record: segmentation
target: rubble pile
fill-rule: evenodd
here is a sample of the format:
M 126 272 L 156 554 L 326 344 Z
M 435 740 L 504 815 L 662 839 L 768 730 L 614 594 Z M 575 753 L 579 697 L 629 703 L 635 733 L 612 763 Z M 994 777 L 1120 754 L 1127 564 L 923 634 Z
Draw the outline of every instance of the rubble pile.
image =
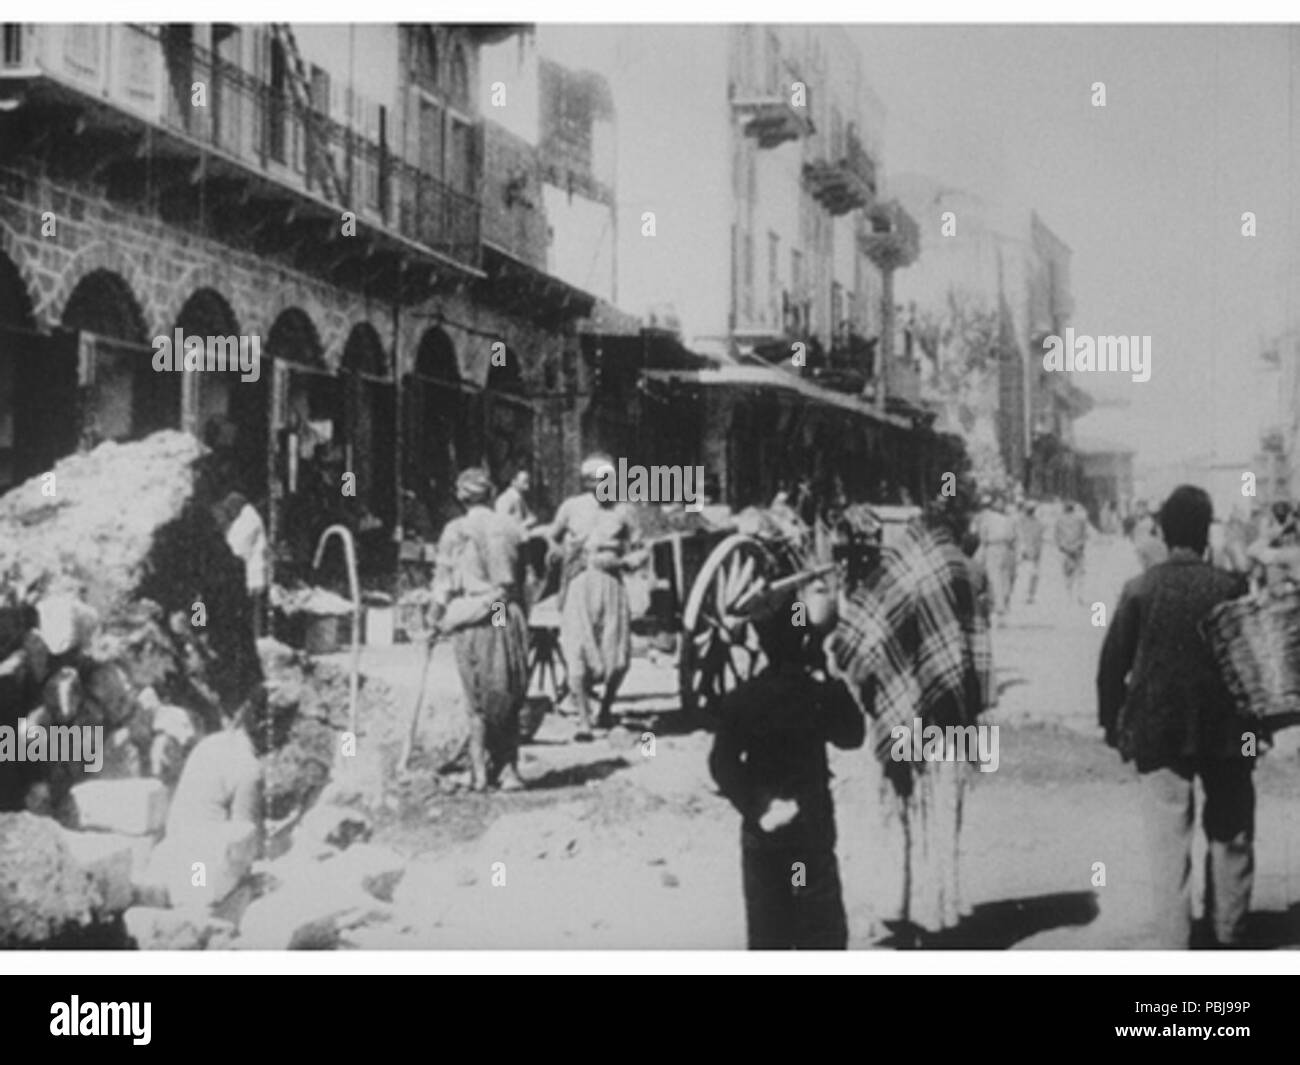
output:
M 388 773 L 382 752 L 397 745 L 402 720 L 392 692 L 371 677 L 360 689 L 358 713 L 361 731 L 348 787 L 315 806 L 330 783 L 350 721 L 348 667 L 266 639 L 255 645 L 241 562 L 228 549 L 215 509 L 220 488 L 208 471 L 203 447 L 186 434 L 164 431 L 134 444 L 108 444 L 57 463 L 51 480 L 39 477 L 0 498 L 0 722 L 22 738 L 35 726 L 102 729 L 102 760 L 0 761 L 0 812 L 0 842 L 0 946 L 103 943 L 144 949 L 348 945 L 350 932 L 390 920 L 392 892 L 404 869 L 401 858 L 368 845 L 369 819 L 339 804 L 379 802 Z M 169 802 L 191 750 L 239 706 L 244 706 L 265 779 L 265 824 L 234 821 L 167 831 Z M 258 863 L 265 841 L 275 861 Z
M 70 925 L 79 925 L 90 921 L 97 901 L 92 880 L 79 868 L 66 840 L 67 833 L 54 820 L 23 813 L 0 813 L 0 949 L 49 942 Z
M 35 724 L 103 727 L 106 751 L 99 778 L 151 776 L 173 784 L 192 742 L 219 723 L 221 709 L 232 710 L 259 690 L 261 678 L 240 562 L 229 550 L 212 507 L 218 490 L 204 466 L 204 447 L 187 434 L 165 431 L 129 444 L 106 443 L 88 453 L 71 456 L 0 498 L 0 612 L 8 620 L 0 626 L 0 725 Z M 27 808 L 68 818 L 67 795 L 85 774 L 84 764 L 59 764 L 40 775 L 35 768 L 0 765 L 0 808 Z
M 28 846 L 4 845 L 0 861 L 7 905 L 0 907 L 0 941 L 36 944 L 73 926 L 116 921 L 142 892 L 154 848 L 161 838 L 167 802 L 192 747 L 237 706 L 260 706 L 261 677 L 241 563 L 229 550 L 214 507 L 221 487 L 210 473 L 203 446 L 188 434 L 166 431 L 129 444 L 105 443 L 89 453 L 74 455 L 0 498 L 0 727 L 10 742 L 72 729 L 84 742 L 79 753 L 16 761 L 12 751 L 0 763 L 0 810 L 29 812 L 5 818 L 3 834 L 29 836 Z M 32 898 L 48 882 L 50 898 L 33 910 Z

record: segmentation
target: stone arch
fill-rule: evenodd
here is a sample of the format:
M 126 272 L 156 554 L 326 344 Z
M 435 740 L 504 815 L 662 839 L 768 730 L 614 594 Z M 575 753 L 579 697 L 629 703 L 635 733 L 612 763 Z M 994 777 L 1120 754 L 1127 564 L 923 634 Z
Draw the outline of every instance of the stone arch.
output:
M 0 326 L 6 325 L 30 330 L 34 324 L 34 316 L 31 292 L 18 264 L 7 252 L 0 250 Z
M 25 254 L 21 243 L 7 224 L 0 220 L 0 256 L 10 264 L 23 293 L 23 298 L 20 302 L 26 307 L 25 320 L 31 327 L 38 323 L 43 307 L 39 301 L 41 290 L 37 273 L 29 256 Z M 0 308 L 0 319 L 3 319 L 3 308 Z
M 279 313 L 272 323 L 267 333 L 265 354 L 270 357 L 324 369 L 326 365 L 323 345 L 312 319 L 300 307 L 292 306 Z
M 104 268 L 98 268 L 82 275 L 63 303 L 60 318 L 62 324 L 69 329 L 85 330 L 116 339 L 141 344 L 147 343 L 150 333 L 145 312 L 136 298 L 133 288 L 121 274 Z
M 341 366 L 344 371 L 356 371 L 376 376 L 389 376 L 390 370 L 389 359 L 377 330 L 368 322 L 359 322 L 351 328 L 343 348 Z
M 187 376 L 186 383 L 193 389 L 191 402 L 194 410 L 194 423 L 201 439 L 215 449 L 234 448 L 238 437 L 247 434 L 248 430 L 240 432 L 241 406 L 241 398 L 248 400 L 248 384 L 240 382 L 232 372 L 219 371 Z M 194 290 L 177 310 L 170 328 L 181 330 L 186 337 L 238 336 L 240 331 L 237 317 L 227 300 L 215 288 L 205 287 Z M 264 405 L 258 405 L 254 416 L 265 417 Z
M 164 428 L 179 429 L 182 422 L 183 373 L 154 373 L 148 321 L 126 278 L 106 268 L 97 268 L 83 275 L 67 296 L 62 306 L 61 323 L 65 329 L 92 334 L 93 382 L 85 391 L 81 405 L 83 446 L 92 446 L 104 440 L 133 440 Z
M 194 289 L 175 313 L 173 325 L 185 330 L 186 334 L 209 335 L 239 335 L 238 319 L 231 305 L 221 293 L 211 286 Z
M 237 271 L 222 270 L 215 263 L 205 262 L 188 271 L 175 285 L 164 321 L 164 326 L 177 322 L 186 306 L 200 291 L 209 290 L 217 296 L 230 312 L 232 318 L 237 324 L 235 331 L 253 329 L 253 314 L 236 282 Z
M 458 471 L 481 457 L 481 434 L 478 427 L 481 415 L 480 396 L 465 392 L 455 343 L 445 330 L 436 326 L 425 330 L 420 337 L 411 373 L 404 378 L 404 410 L 407 433 L 404 455 L 404 483 L 413 495 L 419 514 L 411 519 L 415 529 L 427 524 L 425 535 L 432 535 L 455 510 L 454 481 Z
M 130 302 L 136 308 L 141 325 L 141 343 L 149 336 L 158 335 L 166 325 L 150 295 L 148 279 L 142 276 L 134 260 L 125 254 L 115 245 L 103 241 L 88 246 L 78 253 L 62 274 L 59 285 L 50 302 L 51 321 L 67 323 L 67 308 L 74 294 L 86 279 L 97 274 L 111 274 L 120 279 L 130 296 Z
M 461 381 L 461 376 L 456 348 L 450 336 L 442 328 L 434 327 L 423 332 L 418 345 L 415 362 L 415 373 L 419 376 L 434 380 L 457 382 Z

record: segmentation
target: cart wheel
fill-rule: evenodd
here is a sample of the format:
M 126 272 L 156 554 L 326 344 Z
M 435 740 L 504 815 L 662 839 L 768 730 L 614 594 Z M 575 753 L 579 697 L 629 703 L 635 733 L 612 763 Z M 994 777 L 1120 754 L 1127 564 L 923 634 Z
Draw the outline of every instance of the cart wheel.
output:
M 710 553 L 693 584 L 683 614 L 683 629 L 679 659 L 679 686 L 682 710 L 688 714 L 716 715 L 721 697 L 754 676 L 765 662 L 753 625 L 730 612 L 761 579 L 771 580 L 772 557 L 758 541 L 740 534 L 727 537 Z

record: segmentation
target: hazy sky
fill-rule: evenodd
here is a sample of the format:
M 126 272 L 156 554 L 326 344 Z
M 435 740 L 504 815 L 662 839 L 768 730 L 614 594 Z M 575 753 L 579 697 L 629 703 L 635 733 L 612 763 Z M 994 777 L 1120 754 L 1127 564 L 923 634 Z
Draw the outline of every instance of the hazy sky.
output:
M 1071 248 L 1076 332 L 1152 335 L 1152 379 L 1138 384 L 1123 375 L 1086 374 L 1081 386 L 1130 404 L 1091 416 L 1092 427 L 1138 446 L 1140 460 L 1158 461 L 1218 447 L 1225 458 L 1249 455 L 1257 440 L 1259 420 L 1278 409 L 1276 379 L 1258 372 L 1259 339 L 1280 325 L 1296 302 L 1294 256 L 1297 193 L 1291 79 L 1300 49 L 1286 27 L 1031 27 L 856 27 L 852 29 L 866 58 L 869 79 L 888 110 L 884 152 L 886 172 L 919 171 L 998 200 L 1035 208 Z M 1258 237 L 1241 236 L 1242 212 L 1256 212 Z M 1091 106 L 1091 85 L 1105 82 L 1106 108 Z
M 1294 127 L 1292 78 L 1300 55 L 1300 32 L 1284 26 L 850 26 L 865 58 L 867 79 L 885 107 L 884 173 L 920 172 L 995 202 L 1036 209 L 1071 249 L 1076 333 L 1152 335 L 1152 379 L 1136 384 L 1126 375 L 1080 374 L 1077 383 L 1101 397 L 1128 404 L 1089 415 L 1088 430 L 1137 446 L 1140 461 L 1157 462 L 1217 449 L 1223 459 L 1245 459 L 1255 450 L 1261 420 L 1276 420 L 1279 398 L 1276 375 L 1261 373 L 1257 351 L 1299 305 L 1298 137 Z M 608 35 L 591 26 L 543 27 L 543 49 L 562 61 L 619 76 Z M 1244 211 L 1257 215 L 1257 237 L 1241 236 Z M 1105 83 L 1106 107 L 1092 107 L 1092 84 Z

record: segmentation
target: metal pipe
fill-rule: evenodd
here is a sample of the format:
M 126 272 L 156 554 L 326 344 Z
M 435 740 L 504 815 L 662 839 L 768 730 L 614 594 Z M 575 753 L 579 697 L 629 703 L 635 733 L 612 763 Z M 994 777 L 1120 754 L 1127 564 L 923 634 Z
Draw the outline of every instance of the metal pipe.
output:
M 359 686 L 360 631 L 361 603 L 355 545 L 352 531 L 341 523 L 326 527 L 318 542 L 313 561 L 313 571 L 319 569 L 327 542 L 335 534 L 341 538 L 344 549 L 353 608 L 352 633 L 352 654 L 349 689 L 349 728 L 354 739 L 357 732 L 357 714 Z

